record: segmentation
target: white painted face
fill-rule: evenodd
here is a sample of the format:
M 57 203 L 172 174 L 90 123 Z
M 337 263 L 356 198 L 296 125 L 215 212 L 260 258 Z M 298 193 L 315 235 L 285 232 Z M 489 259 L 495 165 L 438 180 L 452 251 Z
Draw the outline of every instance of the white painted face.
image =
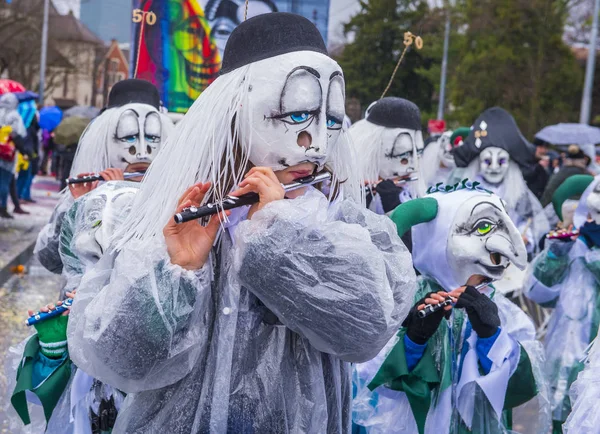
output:
M 132 165 L 135 170 L 139 170 L 145 165 L 149 165 L 158 152 L 162 142 L 162 126 L 159 113 L 156 108 L 149 105 L 135 103 L 122 106 L 122 111 L 118 119 L 113 137 L 113 142 L 109 146 L 109 167 L 126 169 Z
M 252 144 L 248 140 L 250 133 L 241 134 L 246 146 L 250 146 L 249 160 L 256 166 L 266 166 L 278 171 L 303 162 L 311 162 L 322 168 L 326 161 L 329 153 L 340 135 L 345 113 L 345 84 L 340 66 L 330 58 L 320 53 L 304 51 L 285 54 L 255 63 L 251 70 L 249 93 L 249 104 L 241 109 L 250 110 L 250 124 L 242 125 L 242 131 L 251 131 Z M 246 112 L 242 118 L 246 123 L 249 118 Z
M 439 153 L 441 163 L 447 168 L 455 168 L 455 161 L 453 156 L 451 152 L 453 149 L 453 145 L 450 140 L 452 135 L 452 131 L 447 131 L 439 138 L 440 144 Z
M 400 128 L 387 128 L 384 132 L 382 138 L 383 151 L 380 158 L 379 165 L 379 176 L 383 179 L 389 179 L 408 175 L 416 171 L 418 167 L 419 160 L 423 152 L 424 144 L 421 131 L 412 130 Z M 417 160 L 415 160 L 415 152 L 417 156 Z
M 503 149 L 495 147 L 487 147 L 480 154 L 480 172 L 483 178 L 490 184 L 498 184 L 502 182 L 508 170 L 509 166 L 510 157 L 507 151 Z
M 587 204 L 589 214 L 596 224 L 600 224 L 600 183 L 598 183 L 593 190 L 588 196 L 586 200 L 586 206 Z
M 523 271 L 527 264 L 527 253 L 521 235 L 509 217 L 501 200 L 497 196 L 477 195 L 466 200 L 457 211 L 449 233 L 447 253 L 447 259 L 456 281 L 465 283 L 473 275 L 482 275 L 495 280 L 502 278 L 506 269 L 511 263 Z

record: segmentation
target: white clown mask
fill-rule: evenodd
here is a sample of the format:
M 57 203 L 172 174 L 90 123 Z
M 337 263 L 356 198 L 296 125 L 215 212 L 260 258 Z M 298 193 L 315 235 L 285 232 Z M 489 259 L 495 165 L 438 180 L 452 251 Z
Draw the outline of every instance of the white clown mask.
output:
M 156 155 L 162 142 L 162 125 L 161 116 L 157 109 L 149 105 L 136 103 L 132 103 L 119 108 L 118 118 L 114 127 L 114 133 L 108 149 L 109 157 L 109 167 L 118 168 L 134 168 L 149 165 Z
M 249 72 L 248 104 L 242 108 L 242 139 L 249 152 L 249 159 L 255 166 L 264 166 L 279 170 L 305 162 L 314 163 L 319 169 L 324 166 L 328 158 L 328 154 L 340 135 L 345 114 L 345 85 L 341 67 L 334 61 L 325 55 L 311 51 L 299 51 L 285 54 L 254 63 Z M 269 70 L 269 74 L 258 73 Z
M 388 179 L 405 176 L 418 171 L 419 160 L 422 155 L 424 147 L 424 143 L 421 131 L 412 130 L 401 128 L 386 128 L 382 133 L 382 140 L 381 144 L 383 152 L 380 153 L 379 170 L 379 176 L 383 179 Z
M 500 184 L 504 179 L 509 167 L 510 156 L 506 150 L 496 147 L 488 147 L 481 151 L 479 158 L 480 164 L 480 173 L 487 183 L 494 185 Z
M 391 217 L 397 225 L 406 229 L 406 215 L 414 215 L 420 220 L 412 223 L 413 258 L 415 268 L 428 277 L 433 278 L 447 290 L 452 290 L 465 284 L 472 275 L 481 275 L 494 280 L 500 280 L 511 264 L 522 270 L 527 266 L 527 253 L 520 234 L 509 216 L 501 199 L 497 196 L 484 190 L 460 187 L 457 191 L 443 192 L 443 188 L 434 193 L 399 206 Z M 406 209 L 414 206 L 419 212 Z
M 600 183 L 596 183 L 593 189 L 588 196 L 586 200 L 586 204 L 588 208 L 588 212 L 589 216 L 596 224 L 600 224 Z

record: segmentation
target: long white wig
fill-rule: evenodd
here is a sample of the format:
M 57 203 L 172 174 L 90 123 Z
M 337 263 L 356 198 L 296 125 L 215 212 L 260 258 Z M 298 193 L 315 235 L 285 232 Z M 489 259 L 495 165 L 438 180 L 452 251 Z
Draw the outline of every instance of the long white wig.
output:
M 108 109 L 90 122 L 82 134 L 79 141 L 70 174 L 71 178 L 81 173 L 97 173 L 107 169 L 109 166 L 109 148 L 114 141 L 114 137 L 116 133 L 116 126 L 122 113 L 128 109 L 128 105 Z M 165 115 L 159 112 L 161 123 L 161 139 L 164 146 L 164 141 L 172 132 L 174 127 L 172 121 Z
M 354 152 L 358 157 L 357 164 L 364 177 L 364 181 L 375 182 L 379 179 L 379 166 L 383 156 L 383 137 L 387 128 L 368 122 L 365 118 L 353 124 L 349 132 L 354 150 Z M 413 159 L 415 163 L 415 174 L 419 180 L 408 183 L 407 188 L 413 198 L 424 196 L 426 188 L 424 180 L 421 172 L 421 159 L 418 154 L 415 146 L 413 146 Z M 412 135 L 413 144 L 417 139 L 416 135 Z
M 212 186 L 206 197 L 218 202 L 241 182 L 249 166 L 248 156 L 251 150 L 244 143 L 252 143 L 254 122 L 262 122 L 260 118 L 247 109 L 253 73 L 264 74 L 255 64 L 249 64 L 218 77 L 198 98 L 178 125 L 175 132 L 162 148 L 146 175 L 133 204 L 134 210 L 114 236 L 114 245 L 118 250 L 131 239 L 146 240 L 162 236 L 162 230 L 174 214 L 178 200 L 187 188 L 198 182 L 211 182 Z M 346 197 L 361 199 L 361 176 L 354 166 L 355 160 L 344 130 L 330 152 L 326 165 L 333 174 L 330 192 L 340 191 Z

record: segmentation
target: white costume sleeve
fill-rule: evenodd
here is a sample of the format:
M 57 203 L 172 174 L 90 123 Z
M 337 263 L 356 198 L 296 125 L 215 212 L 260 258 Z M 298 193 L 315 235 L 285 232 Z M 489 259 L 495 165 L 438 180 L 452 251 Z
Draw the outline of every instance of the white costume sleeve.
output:
M 69 191 L 64 191 L 48 223 L 43 227 L 38 236 L 34 250 L 34 253 L 42 265 L 51 272 L 57 274 L 61 274 L 63 266 L 59 252 L 60 242 L 60 234 L 65 214 L 71 207 L 74 203 L 74 199 Z
M 83 276 L 70 315 L 68 326 L 69 349 L 71 358 L 76 365 L 92 376 L 127 393 L 163 387 L 179 380 L 189 372 L 207 343 L 209 330 L 206 322 L 211 320 L 203 313 L 211 299 L 211 268 L 209 262 L 198 272 L 188 271 L 171 263 L 163 240 L 141 247 L 132 244 L 116 255 L 105 254 L 96 265 Z

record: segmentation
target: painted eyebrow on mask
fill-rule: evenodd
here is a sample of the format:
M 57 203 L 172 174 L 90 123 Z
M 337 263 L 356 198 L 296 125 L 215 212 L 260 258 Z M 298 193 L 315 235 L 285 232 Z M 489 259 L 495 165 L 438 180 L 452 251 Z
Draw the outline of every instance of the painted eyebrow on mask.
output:
M 343 78 L 343 75 L 341 71 L 335 71 L 330 75 L 329 80 L 332 80 L 334 77 L 339 76 L 342 78 Z
M 295 72 L 299 70 L 304 70 L 310 73 L 316 77 L 320 79 L 321 77 L 319 72 L 315 69 L 311 67 L 307 66 L 298 66 L 290 71 L 287 76 L 285 81 Z
M 473 207 L 471 211 L 470 216 L 472 216 L 475 211 L 476 208 L 481 205 L 489 205 L 501 212 L 503 211 L 495 204 L 491 202 L 483 201 L 485 202 L 480 202 Z

